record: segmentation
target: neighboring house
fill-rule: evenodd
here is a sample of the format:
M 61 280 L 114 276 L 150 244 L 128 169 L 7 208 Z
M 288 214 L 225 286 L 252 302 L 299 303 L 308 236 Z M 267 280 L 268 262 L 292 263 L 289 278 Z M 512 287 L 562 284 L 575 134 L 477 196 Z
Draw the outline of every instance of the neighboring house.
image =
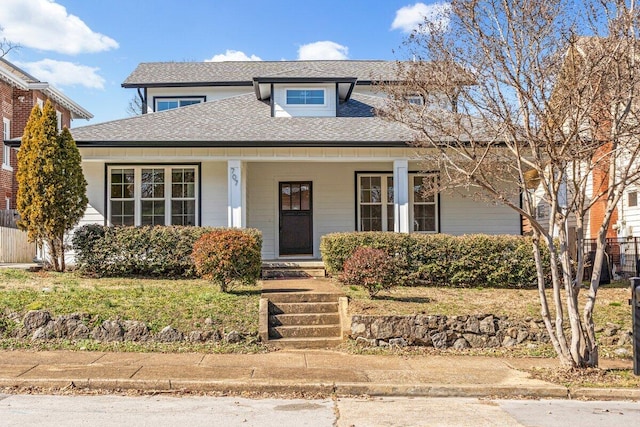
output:
M 90 205 L 82 222 L 115 225 L 178 225 L 252 227 L 263 231 L 263 259 L 320 258 L 319 245 L 322 236 L 332 232 L 376 230 L 404 232 L 464 234 L 468 233 L 521 234 L 521 217 L 506 207 L 480 202 L 466 192 L 448 192 L 426 198 L 421 190 L 425 181 L 439 179 L 435 165 L 421 165 L 416 150 L 407 144 L 415 137 L 405 126 L 376 117 L 374 110 L 385 101 L 376 82 L 395 82 L 395 63 L 384 61 L 282 61 L 254 62 L 143 63 L 125 80 L 123 87 L 136 89 L 142 100 L 144 115 L 77 128 L 71 130 L 82 155 Z
M 32 109 L 37 104 L 43 107 L 45 100 L 50 100 L 56 109 L 59 127 L 70 127 L 72 119 L 89 119 L 94 116 L 51 85 L 35 78 L 6 60 L 0 57 L 0 96 L 3 130 L 3 148 L 0 154 L 0 209 L 15 209 L 16 205 L 17 182 L 15 176 L 17 169 L 17 150 L 4 143 L 12 139 L 21 137 Z

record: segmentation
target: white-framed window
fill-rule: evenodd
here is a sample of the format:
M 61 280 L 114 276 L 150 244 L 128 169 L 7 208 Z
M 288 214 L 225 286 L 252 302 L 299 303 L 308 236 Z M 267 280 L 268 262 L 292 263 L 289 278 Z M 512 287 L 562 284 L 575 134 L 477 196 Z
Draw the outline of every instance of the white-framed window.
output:
M 438 215 L 437 196 L 433 190 L 437 184 L 437 174 L 429 174 L 427 175 L 410 175 L 410 181 L 412 186 L 409 193 L 410 199 L 410 203 L 412 207 L 411 212 L 412 231 L 417 232 L 426 232 L 433 233 L 438 231 Z
M 62 112 L 61 112 L 57 110 L 56 111 L 57 129 L 59 132 L 62 131 L 63 125 L 62 121 L 63 117 Z
M 11 198 L 9 197 L 5 197 L 5 209 L 8 210 L 10 209 L 11 205 Z
M 394 189 L 392 173 L 357 173 L 357 231 L 394 231 Z M 437 174 L 417 174 L 413 173 L 409 175 L 410 219 L 412 225 L 411 232 L 437 233 L 439 223 L 438 212 L 438 196 L 427 191 L 436 183 Z
M 199 221 L 197 208 L 198 202 L 198 169 L 196 165 L 114 165 L 108 167 L 108 218 L 111 225 L 197 225 Z
M 163 111 L 200 103 L 205 102 L 205 97 L 201 96 L 196 96 L 192 97 L 154 97 L 155 105 L 155 112 Z
M 43 109 L 44 105 L 44 100 L 40 98 L 38 98 L 36 99 L 37 105 L 41 108 L 39 109 Z
M 299 105 L 297 106 L 306 105 L 325 105 L 325 89 L 297 89 L 286 89 L 286 105 Z
M 421 106 L 424 105 L 424 98 L 420 95 L 409 95 L 411 96 L 407 96 L 406 99 L 409 104 Z
M 628 206 L 631 207 L 636 207 L 638 204 L 638 199 L 637 192 L 636 190 L 632 190 L 627 193 L 628 199 Z
M 8 145 L 4 144 L 4 141 L 11 139 L 11 130 L 10 132 L 11 125 L 10 120 L 6 118 L 3 118 L 3 157 L 2 166 L 5 169 L 12 169 L 10 161 L 11 161 L 11 149 Z

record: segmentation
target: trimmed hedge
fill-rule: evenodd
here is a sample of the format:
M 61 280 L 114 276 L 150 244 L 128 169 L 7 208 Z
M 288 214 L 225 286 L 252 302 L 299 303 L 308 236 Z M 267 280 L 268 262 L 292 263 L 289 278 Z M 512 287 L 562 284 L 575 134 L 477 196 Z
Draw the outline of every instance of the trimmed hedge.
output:
M 397 284 L 396 277 L 397 279 L 398 270 L 396 259 L 383 250 L 365 247 L 360 247 L 348 258 L 344 264 L 344 270 L 338 279 L 343 283 L 347 285 L 354 285 L 363 286 L 368 292 L 371 297 L 375 296 L 378 292 L 389 289 Z
M 344 264 L 359 247 L 368 247 L 385 250 L 390 256 L 394 257 L 400 270 L 397 280 L 399 285 L 421 284 L 456 287 L 471 287 L 478 286 L 500 288 L 512 288 L 535 287 L 537 283 L 535 263 L 532 253 L 532 243 L 529 237 L 506 235 L 473 235 L 455 236 L 440 234 L 410 234 L 375 232 L 329 233 L 322 238 L 321 249 L 323 260 L 329 273 L 336 274 L 342 272 Z M 544 251 L 545 269 L 549 270 L 548 251 Z
M 78 228 L 73 237 L 72 242 L 75 253 L 75 264 L 77 269 L 84 273 L 100 277 L 129 276 L 137 276 L 175 278 L 188 278 L 196 276 L 196 270 L 191 256 L 194 244 L 202 235 L 221 228 L 182 226 L 170 226 L 114 227 L 90 224 Z M 251 234 L 260 233 L 256 230 L 247 230 Z

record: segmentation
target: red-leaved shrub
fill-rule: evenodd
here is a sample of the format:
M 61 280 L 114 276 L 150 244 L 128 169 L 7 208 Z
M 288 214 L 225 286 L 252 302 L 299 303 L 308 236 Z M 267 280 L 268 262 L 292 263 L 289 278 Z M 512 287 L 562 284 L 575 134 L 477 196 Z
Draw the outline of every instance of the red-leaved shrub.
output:
M 249 284 L 255 284 L 260 277 L 261 267 L 261 249 L 262 241 L 260 233 L 256 230 L 223 229 L 213 231 L 204 235 L 194 244 L 192 256 L 197 272 L 202 278 L 209 280 L 220 286 L 222 292 L 228 292 L 235 283 Z
M 397 276 L 399 271 L 397 261 L 383 250 L 366 247 L 361 247 L 356 249 L 352 256 L 348 258 L 344 264 L 344 270 L 340 277 L 340 281 L 348 285 L 362 286 L 369 292 L 370 296 L 374 296 L 382 290 L 386 290 L 396 285 Z

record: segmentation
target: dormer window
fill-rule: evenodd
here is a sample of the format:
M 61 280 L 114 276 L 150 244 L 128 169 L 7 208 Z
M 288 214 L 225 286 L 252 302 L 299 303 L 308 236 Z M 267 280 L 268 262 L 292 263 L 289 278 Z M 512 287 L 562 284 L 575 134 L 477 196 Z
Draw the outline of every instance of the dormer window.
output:
M 205 101 L 205 97 L 201 96 L 196 97 L 177 97 L 173 98 L 165 97 L 154 97 L 155 103 L 155 110 L 156 112 L 168 110 L 186 106 L 200 103 Z
M 325 89 L 286 89 L 286 105 L 325 105 Z
M 407 96 L 406 99 L 409 104 L 421 106 L 422 105 L 424 105 L 424 98 L 420 95 L 409 95 L 411 96 Z

